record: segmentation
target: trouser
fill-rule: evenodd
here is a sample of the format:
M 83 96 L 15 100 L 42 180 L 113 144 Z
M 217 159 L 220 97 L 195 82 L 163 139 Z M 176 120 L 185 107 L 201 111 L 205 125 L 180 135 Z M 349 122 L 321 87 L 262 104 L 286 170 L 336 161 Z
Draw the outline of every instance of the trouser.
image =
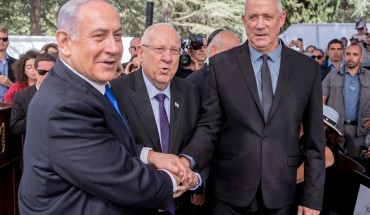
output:
M 343 145 L 346 150 L 347 148 L 347 152 L 348 156 L 356 158 L 359 158 L 361 154 L 361 150 L 360 146 L 363 145 L 364 141 L 366 136 L 357 136 L 357 125 L 344 125 L 344 132 Z

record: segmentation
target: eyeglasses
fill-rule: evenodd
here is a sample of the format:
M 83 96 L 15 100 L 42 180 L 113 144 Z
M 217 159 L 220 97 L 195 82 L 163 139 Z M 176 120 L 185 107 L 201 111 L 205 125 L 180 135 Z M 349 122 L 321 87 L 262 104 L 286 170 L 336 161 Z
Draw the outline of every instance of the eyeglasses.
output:
M 362 31 L 360 30 L 364 30 L 364 28 L 357 28 L 357 30 Z
M 6 37 L 0 37 L 0 41 L 7 42 L 8 42 L 8 39 L 10 38 Z
M 169 48 L 159 47 L 155 47 L 143 44 L 142 46 L 148 48 L 152 50 L 156 53 L 161 54 L 165 52 L 167 50 L 169 50 L 172 55 L 180 55 L 181 50 L 179 49 L 181 48 Z
M 134 49 L 135 52 L 136 50 L 136 46 L 130 46 L 129 49 Z
M 317 56 L 315 55 L 310 56 L 314 59 L 318 58 L 317 59 L 319 60 L 324 56 L 318 55 Z
M 50 71 L 48 70 L 37 70 L 38 74 L 40 75 L 44 75 Z
M 205 46 L 193 46 L 192 49 L 195 50 L 199 50 L 203 48 L 207 49 L 205 48 L 207 48 L 206 44 Z

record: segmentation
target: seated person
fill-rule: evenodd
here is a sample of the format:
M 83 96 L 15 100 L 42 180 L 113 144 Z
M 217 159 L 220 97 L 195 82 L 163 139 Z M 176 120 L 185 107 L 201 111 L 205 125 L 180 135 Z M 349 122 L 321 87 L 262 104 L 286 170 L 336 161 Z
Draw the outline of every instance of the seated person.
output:
M 323 118 L 325 132 L 326 142 L 325 156 L 326 176 L 324 190 L 323 210 L 322 210 L 321 214 L 329 214 L 329 210 L 332 204 L 336 204 L 335 203 L 332 196 L 336 194 L 332 192 L 335 189 L 338 170 L 337 165 L 337 158 L 340 151 L 344 151 L 340 148 L 340 144 L 343 136 L 336 126 L 339 118 L 339 114 L 332 108 L 328 106 L 324 105 L 323 108 Z M 297 173 L 297 177 L 296 181 L 298 185 L 297 190 L 298 194 L 296 194 L 297 201 L 299 201 L 300 195 L 299 195 L 301 183 L 304 181 L 304 166 L 303 164 L 298 167 Z M 300 139 L 300 142 L 305 140 L 305 135 L 303 134 Z

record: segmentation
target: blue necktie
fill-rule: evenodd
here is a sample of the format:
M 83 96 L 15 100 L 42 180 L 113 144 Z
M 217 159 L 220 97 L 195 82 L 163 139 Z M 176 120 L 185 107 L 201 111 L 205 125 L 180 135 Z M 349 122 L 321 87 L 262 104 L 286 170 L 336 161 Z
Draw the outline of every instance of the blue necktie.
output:
M 166 111 L 164 105 L 164 101 L 166 97 L 166 95 L 164 94 L 157 94 L 154 98 L 158 101 L 159 105 L 159 110 L 160 126 L 161 140 L 161 144 L 162 152 L 165 153 L 169 153 L 169 132 L 170 128 L 169 126 L 169 122 Z M 176 202 L 173 200 L 172 200 L 169 207 L 169 211 L 171 214 L 175 214 L 176 206 Z
M 126 127 L 127 128 L 128 128 L 127 124 L 121 113 L 116 99 L 114 94 L 113 93 L 113 92 L 108 84 L 106 84 L 105 87 L 105 93 L 104 95 L 110 102 L 116 110 L 120 116 Z

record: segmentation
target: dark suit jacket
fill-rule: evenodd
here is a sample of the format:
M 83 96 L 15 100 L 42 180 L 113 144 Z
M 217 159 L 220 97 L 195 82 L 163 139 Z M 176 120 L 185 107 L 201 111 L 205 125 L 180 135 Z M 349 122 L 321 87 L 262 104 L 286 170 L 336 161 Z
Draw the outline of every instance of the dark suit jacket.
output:
M 186 79 L 195 85 L 199 93 L 201 101 L 204 91 L 205 84 L 206 82 L 206 78 L 209 74 L 209 68 L 208 64 L 205 63 L 199 70 L 192 73 L 188 76 L 187 75 Z
M 13 64 L 15 63 L 16 59 L 10 56 L 9 55 L 8 68 L 8 77 L 14 84 L 15 80 L 15 77 L 12 67 Z
M 331 69 L 328 65 L 328 59 L 324 61 L 320 66 L 321 76 L 321 80 L 324 80 L 327 75 L 328 75 L 331 70 Z
M 144 146 L 154 148 L 152 149 L 161 153 L 161 147 L 159 135 L 156 124 L 154 115 L 142 74 L 142 70 L 140 70 L 123 77 L 120 77 L 111 81 L 111 86 L 116 95 L 121 110 L 126 116 L 131 127 L 132 132 L 135 138 L 135 142 L 139 144 L 139 148 Z M 182 79 L 175 76 L 172 80 L 170 86 L 171 96 L 170 119 L 170 134 L 169 153 L 175 154 L 179 154 L 180 152 L 189 141 L 195 129 L 198 120 L 199 102 L 198 94 L 196 89 L 193 85 Z
M 173 195 L 173 188 L 171 180 L 167 173 L 155 169 L 142 163 L 138 158 L 139 153 L 135 146 L 133 137 L 112 105 L 104 96 L 88 83 L 68 69 L 61 61 L 57 60 L 55 66 L 44 81 L 42 86 L 30 103 L 27 124 L 27 131 L 24 152 L 24 169 L 19 190 L 19 206 L 21 214 L 99 214 L 103 215 L 128 214 L 148 214 L 147 210 L 139 208 L 167 208 Z
M 182 153 L 192 156 L 201 169 L 213 157 L 210 168 L 210 185 L 215 198 L 232 205 L 244 207 L 250 204 L 260 184 L 265 206 L 269 208 L 280 208 L 293 202 L 296 184 L 296 174 L 299 157 L 299 129 L 302 121 L 308 138 L 305 148 L 306 163 L 305 168 L 305 190 L 302 200 L 304 206 L 317 209 L 321 208 L 325 174 L 324 157 L 325 146 L 323 128 L 321 80 L 318 64 L 310 58 L 290 49 L 283 45 L 279 78 L 270 113 L 266 125 L 263 118 L 261 103 L 259 98 L 247 41 L 245 44 L 219 54 L 210 59 L 210 74 L 207 79 L 207 90 L 201 106 L 201 117 L 196 131 L 192 139 Z
M 11 110 L 10 127 L 13 133 L 17 135 L 23 134 L 27 133 L 26 132 L 27 112 L 30 102 L 34 95 L 37 91 L 36 85 L 33 85 L 23 90 L 16 93 L 15 92 L 12 108 Z

